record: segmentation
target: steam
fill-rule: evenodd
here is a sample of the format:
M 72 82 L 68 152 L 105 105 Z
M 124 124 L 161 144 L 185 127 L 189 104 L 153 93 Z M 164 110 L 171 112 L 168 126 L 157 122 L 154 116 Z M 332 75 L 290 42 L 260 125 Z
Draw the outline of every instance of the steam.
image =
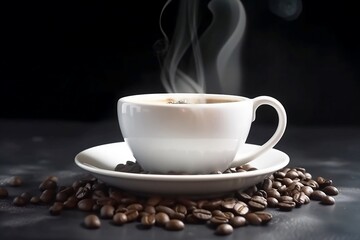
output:
M 269 0 L 268 2 L 270 11 L 274 13 L 276 15 L 284 19 L 289 21 L 294 20 L 299 16 L 302 11 L 302 0 Z
M 241 81 L 240 51 L 241 41 L 245 31 L 246 17 L 244 8 L 240 0 L 210 0 L 207 6 L 212 16 L 212 20 L 205 30 L 200 33 L 201 20 L 199 16 L 200 10 L 202 0 L 183 0 L 179 1 L 178 14 L 175 28 L 171 42 L 162 27 L 162 20 L 164 12 L 172 0 L 168 0 L 161 11 L 160 18 L 160 29 L 165 38 L 161 41 L 158 41 L 155 46 L 157 50 L 162 69 L 161 74 L 161 80 L 167 92 L 195 92 L 193 93 L 216 92 L 234 94 L 239 92 Z

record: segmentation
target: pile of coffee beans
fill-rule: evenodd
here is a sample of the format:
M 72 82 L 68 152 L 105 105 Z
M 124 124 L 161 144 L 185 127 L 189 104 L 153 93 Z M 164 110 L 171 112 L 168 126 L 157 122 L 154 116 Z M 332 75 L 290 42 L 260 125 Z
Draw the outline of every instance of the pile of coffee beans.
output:
M 201 199 L 194 199 L 182 197 L 153 196 L 145 197 L 139 197 L 108 185 L 92 177 L 75 181 L 71 186 L 59 186 L 57 178 L 52 176 L 45 179 L 39 185 L 39 194 L 35 195 L 25 192 L 13 199 L 13 204 L 17 206 L 24 206 L 28 204 L 40 204 L 49 206 L 49 215 L 60 215 L 63 211 L 75 209 L 89 213 L 82 221 L 84 227 L 89 229 L 100 228 L 103 221 L 110 221 L 115 225 L 122 225 L 132 222 L 136 222 L 143 228 L 159 227 L 171 231 L 181 231 L 189 224 L 202 224 L 207 225 L 214 229 L 214 233 L 218 235 L 229 235 L 237 228 L 252 225 L 260 226 L 265 225 L 274 217 L 266 209 L 271 208 L 281 211 L 290 211 L 312 201 L 318 201 L 324 205 L 333 205 L 336 200 L 332 197 L 339 193 L 338 189 L 334 186 L 332 180 L 321 177 L 314 178 L 303 168 L 283 168 L 256 185 L 250 187 L 244 191 L 235 192 L 221 198 Z M 9 194 L 5 187 L 0 187 L 0 198 L 8 198 Z M 236 172 L 254 170 L 256 169 L 248 165 L 241 168 L 235 169 Z M 8 186 L 19 186 L 13 184 Z

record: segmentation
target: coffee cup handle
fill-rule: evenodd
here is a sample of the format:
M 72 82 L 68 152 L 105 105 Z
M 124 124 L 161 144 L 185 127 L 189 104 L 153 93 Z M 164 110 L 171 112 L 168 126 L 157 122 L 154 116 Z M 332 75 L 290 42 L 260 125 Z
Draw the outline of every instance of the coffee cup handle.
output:
M 238 153 L 233 161 L 229 167 L 235 167 L 243 165 L 256 158 L 276 145 L 283 135 L 285 131 L 287 123 L 287 117 L 286 112 L 283 106 L 279 101 L 274 98 L 267 96 L 260 96 L 252 99 L 253 103 L 253 121 L 255 120 L 256 112 L 258 107 L 262 105 L 268 105 L 272 107 L 276 110 L 278 117 L 278 124 L 277 128 L 275 132 L 270 139 L 256 150 L 252 152 L 242 154 Z

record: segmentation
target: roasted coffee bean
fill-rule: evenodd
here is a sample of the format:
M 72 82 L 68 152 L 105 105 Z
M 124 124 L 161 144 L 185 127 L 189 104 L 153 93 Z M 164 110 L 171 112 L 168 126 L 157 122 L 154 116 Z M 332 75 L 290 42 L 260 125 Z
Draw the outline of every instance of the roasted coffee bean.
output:
M 170 222 L 170 218 L 169 217 L 166 213 L 162 212 L 158 212 L 160 213 L 156 213 L 155 216 L 155 221 L 157 225 L 161 226 L 165 226 L 165 225 L 169 220 Z
M 13 204 L 16 206 L 25 206 L 27 202 L 26 199 L 22 198 L 24 197 L 18 196 L 13 199 Z
M 245 217 L 248 223 L 252 225 L 260 225 L 262 223 L 262 219 L 255 213 L 247 213 L 249 214 L 245 215 Z
M 326 194 L 330 196 L 335 196 L 339 194 L 339 190 L 336 187 L 332 186 L 327 186 L 321 190 Z
M 197 206 L 197 203 L 196 202 L 186 198 L 179 198 L 177 201 L 178 203 L 183 205 L 186 206 L 187 210 L 191 209 L 192 208 Z
M 299 175 L 297 171 L 295 170 L 291 170 L 286 173 L 285 178 L 287 178 L 294 179 L 299 177 Z
M 23 183 L 23 181 L 21 177 L 17 176 L 14 176 L 10 177 L 7 181 L 8 185 L 13 187 L 17 187 L 22 185 Z
M 102 197 L 104 198 L 100 198 L 96 199 L 96 204 L 97 204 L 101 206 L 108 205 L 116 206 L 117 204 L 116 200 L 112 198 L 108 197 Z
M 134 203 L 127 206 L 128 211 L 129 210 L 137 210 L 138 212 L 142 211 L 144 207 L 140 204 L 138 203 Z
M 149 214 L 142 216 L 141 220 L 141 224 L 146 227 L 149 227 L 154 225 L 156 221 L 155 216 L 155 214 Z
M 319 185 L 318 182 L 314 181 L 316 180 L 310 179 L 306 181 L 301 182 L 306 186 L 309 186 L 315 190 L 319 189 Z
M 308 204 L 310 202 L 310 198 L 303 192 L 298 192 L 293 195 L 293 200 L 296 204 L 297 207 L 298 205 L 298 207 L 304 204 Z
M 77 204 L 78 209 L 84 211 L 92 211 L 94 203 L 95 203 L 93 199 L 87 198 L 85 199 L 80 200 Z
M 122 225 L 126 223 L 127 223 L 128 219 L 127 221 L 127 215 L 124 213 L 118 212 L 120 213 L 116 213 L 113 217 L 113 223 L 117 225 Z
M 279 181 L 273 181 L 272 184 L 272 188 L 277 189 L 281 187 L 282 185 L 283 184 Z M 265 191 L 269 192 L 267 191 L 271 189 L 271 188 Z
M 70 196 L 64 203 L 64 208 L 68 209 L 72 209 L 76 207 L 78 203 L 78 199 L 74 196 Z
M 174 210 L 177 214 L 178 213 L 185 215 L 187 214 L 187 207 L 181 204 L 177 204 L 174 208 Z
M 223 200 L 221 205 L 224 210 L 232 210 L 234 207 L 236 203 L 236 199 L 232 198 L 227 198 Z
M 268 178 L 264 179 L 264 180 L 261 185 L 261 188 L 266 191 L 272 188 L 272 180 Z
M 125 196 L 121 197 L 120 201 L 117 201 L 121 204 L 130 205 L 130 204 L 138 202 L 137 198 L 134 196 Z M 110 196 L 111 198 L 115 198 L 111 195 Z M 116 201 L 116 198 L 115 199 Z
M 192 214 L 198 219 L 204 221 L 208 220 L 212 217 L 212 213 L 208 210 L 202 209 L 197 209 L 193 210 Z
M 277 199 L 280 198 L 281 195 L 277 189 L 272 188 L 268 190 L 267 191 L 267 197 L 272 197 Z
M 158 212 L 163 212 L 167 214 L 171 219 L 173 215 L 174 215 L 175 211 L 169 207 L 161 205 L 155 207 L 157 213 Z
M 20 196 L 24 198 L 27 203 L 29 202 L 32 196 L 32 194 L 28 192 L 25 192 L 20 195 Z
M 31 196 L 30 203 L 35 204 L 41 203 L 40 202 L 40 197 L 38 196 L 33 196 L 32 198 Z
M 94 190 L 92 193 L 91 197 L 94 199 L 99 199 L 106 198 L 109 196 L 102 190 Z M 115 199 L 114 200 L 115 202 Z
M 241 216 L 236 216 L 232 218 L 229 221 L 230 224 L 235 228 L 241 227 L 246 225 L 246 221 L 245 217 Z
M 91 195 L 91 186 L 88 182 L 85 186 L 81 187 L 77 190 L 76 194 L 75 194 L 78 199 L 83 199 Z
M 101 222 L 97 215 L 93 214 L 89 215 L 87 215 L 84 219 L 84 225 L 86 228 L 93 229 L 100 228 L 101 224 Z
M 202 207 L 203 208 L 207 210 L 211 210 L 210 211 L 220 208 L 223 202 L 222 199 L 213 199 L 213 200 L 205 202 Z
M 54 181 L 49 179 L 45 179 L 39 186 L 39 190 L 42 191 L 43 191 L 47 189 L 56 189 L 57 187 L 57 182 Z
M 55 198 L 56 200 L 56 201 L 60 202 L 64 202 L 68 199 L 68 195 L 65 193 L 61 191 L 62 192 L 59 192 L 57 193 Z
M 181 221 L 177 219 L 173 219 L 169 220 L 169 221 L 165 223 L 165 228 L 166 230 L 175 231 L 179 231 L 184 229 L 185 227 L 184 223 Z
M 260 196 L 253 196 L 249 202 L 248 201 L 248 206 L 254 210 L 264 210 L 267 206 L 267 202 L 265 198 Z
M 285 195 L 283 197 L 282 195 L 279 199 L 278 198 L 279 202 L 289 201 L 293 201 L 293 197 Z
M 9 194 L 8 193 L 7 189 L 3 187 L 0 187 L 0 199 L 5 198 L 7 198 Z
M 234 217 L 235 215 L 231 212 L 224 212 L 224 216 L 228 219 L 230 219 Z
M 228 220 L 225 216 L 212 216 L 209 221 L 210 221 L 211 224 L 216 225 L 227 223 L 229 222 L 229 218 Z
M 310 196 L 310 198 L 311 200 L 320 201 L 325 197 L 326 197 L 326 195 L 323 191 L 319 190 L 315 190 Z
M 156 206 L 161 202 L 162 198 L 159 196 L 153 196 L 149 198 L 148 197 L 148 201 L 147 199 L 146 205 L 152 206 Z
M 233 233 L 233 227 L 229 224 L 225 224 L 227 223 L 219 225 L 216 229 L 215 232 L 218 235 L 229 235 Z
M 276 208 L 278 204 L 278 200 L 276 198 L 272 197 L 268 197 L 267 199 L 267 203 L 269 208 Z
M 252 195 L 259 190 L 257 188 L 255 184 L 254 186 L 252 186 L 246 189 L 244 192 L 251 196 L 254 196 Z
M 302 183 L 298 182 L 294 182 L 290 184 L 287 188 L 287 192 L 290 194 L 297 192 L 300 192 L 302 187 L 305 186 Z
M 154 206 L 152 206 L 148 205 L 147 207 L 146 205 L 143 211 L 150 214 L 155 214 L 156 212 L 156 210 Z
M 319 188 L 325 188 L 325 187 L 333 185 L 332 184 L 332 180 L 323 178 L 324 177 L 317 177 L 316 182 L 319 184 Z
M 312 175 L 310 173 L 306 172 L 304 173 L 305 179 L 305 180 L 309 180 L 312 179 Z
M 100 210 L 100 217 L 105 219 L 109 219 L 113 218 L 115 212 L 115 208 L 111 205 L 103 205 Z
M 170 198 L 164 198 L 166 199 L 162 199 L 159 204 L 159 205 L 168 206 L 166 207 L 171 207 L 175 206 L 176 202 L 174 199 Z
M 331 205 L 335 204 L 335 199 L 333 197 L 329 196 L 326 196 L 322 198 L 320 203 L 324 205 Z
M 238 191 L 237 193 L 236 191 L 236 196 L 239 200 L 244 202 L 247 203 L 251 198 L 251 196 L 246 193 Z
M 210 213 L 212 213 L 212 216 L 220 216 L 225 217 L 225 214 L 220 210 L 214 210 Z
M 279 201 L 278 206 L 279 210 L 284 211 L 291 211 L 294 207 L 295 209 L 296 203 L 293 201 L 286 201 L 288 200 L 280 202 Z
M 55 190 L 51 189 L 46 189 L 45 192 L 44 190 L 40 196 L 40 198 L 41 202 L 45 203 L 49 203 L 53 201 L 55 198 L 56 193 Z
M 288 186 L 292 183 L 293 183 L 293 180 L 290 178 L 286 178 L 288 177 L 284 178 L 283 177 L 282 184 Z
M 139 212 L 136 210 L 129 210 L 129 211 L 125 213 L 127 217 L 128 222 L 131 222 L 137 220 L 137 219 L 139 216 Z
M 286 173 L 281 171 L 277 171 L 273 174 L 275 178 L 281 178 L 281 179 L 285 177 Z
M 273 215 L 268 212 L 263 211 L 259 211 L 254 213 L 261 219 L 261 223 L 264 224 L 268 223 L 273 217 L 271 216 Z
M 234 213 L 238 215 L 244 215 L 248 213 L 249 211 L 248 205 L 246 203 L 239 201 L 238 201 L 233 208 Z
M 63 203 L 61 202 L 54 202 L 52 206 L 49 208 L 49 212 L 50 214 L 55 216 L 56 215 L 60 215 L 61 212 L 63 208 Z
M 305 193 L 309 198 L 310 196 L 313 192 L 314 191 L 312 187 L 308 186 L 303 186 L 301 189 L 301 191 Z

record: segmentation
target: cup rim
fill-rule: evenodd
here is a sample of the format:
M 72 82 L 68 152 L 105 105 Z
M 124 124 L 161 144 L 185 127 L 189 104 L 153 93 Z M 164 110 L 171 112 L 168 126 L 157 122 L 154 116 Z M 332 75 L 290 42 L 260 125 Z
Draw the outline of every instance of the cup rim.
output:
M 200 93 L 148 93 L 146 94 L 140 94 L 130 95 L 122 97 L 117 101 L 120 103 L 128 103 L 140 105 L 159 106 L 183 107 L 188 106 L 215 106 L 222 105 L 237 104 L 244 100 L 250 100 L 249 98 L 242 96 L 226 94 L 222 94 Z M 171 99 L 172 98 L 176 99 L 187 98 L 194 98 L 198 99 L 202 95 L 207 98 L 211 97 L 212 98 L 236 100 L 229 102 L 221 102 L 208 104 L 206 103 L 196 103 L 178 104 L 174 104 L 156 103 L 155 101 L 159 100 L 163 100 L 167 98 Z M 146 101 L 143 100 L 151 100 L 155 102 Z

